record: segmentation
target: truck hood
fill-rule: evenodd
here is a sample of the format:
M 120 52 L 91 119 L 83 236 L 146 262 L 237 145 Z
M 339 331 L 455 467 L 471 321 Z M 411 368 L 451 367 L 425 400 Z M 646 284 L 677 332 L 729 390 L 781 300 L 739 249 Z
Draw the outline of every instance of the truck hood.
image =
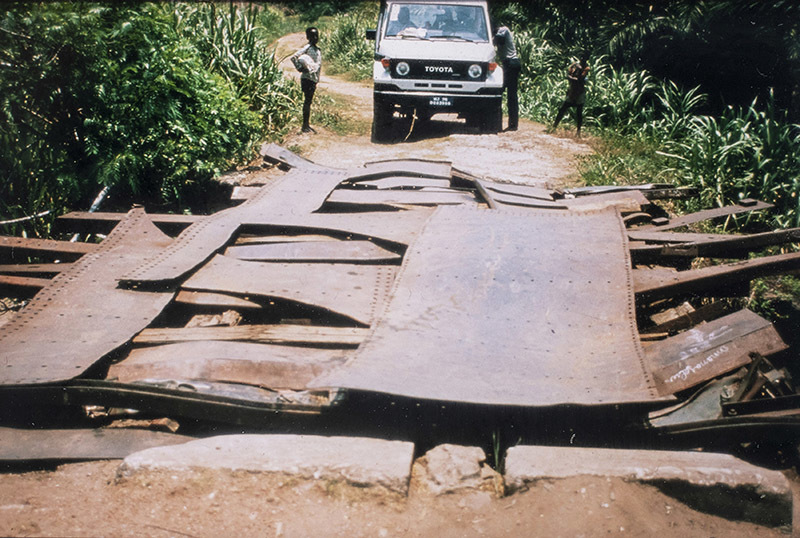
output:
M 494 47 L 488 42 L 474 43 L 460 41 L 432 40 L 407 39 L 382 39 L 377 53 L 389 58 L 395 58 L 429 60 L 442 60 L 488 62 L 494 61 L 495 55 Z

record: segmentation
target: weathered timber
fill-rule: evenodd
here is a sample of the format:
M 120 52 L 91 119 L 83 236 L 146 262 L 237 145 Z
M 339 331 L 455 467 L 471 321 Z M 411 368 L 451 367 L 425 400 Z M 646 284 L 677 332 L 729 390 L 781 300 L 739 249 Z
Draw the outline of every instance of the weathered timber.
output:
M 369 241 L 320 241 L 318 242 L 287 242 L 267 244 L 254 244 L 228 247 L 224 254 L 241 260 L 262 261 L 303 262 L 350 263 L 395 263 L 401 260 L 401 255 L 386 250 Z
M 639 299 L 652 300 L 687 294 L 712 295 L 722 289 L 748 282 L 759 277 L 791 271 L 800 270 L 800 253 L 782 254 L 693 270 L 677 272 L 661 270 L 645 270 L 637 269 L 633 271 L 634 289 Z
M 97 249 L 98 244 L 88 243 L 63 241 L 7 236 L 0 236 L 0 259 L 7 260 L 21 260 L 29 256 L 56 258 L 74 260 Z
M 650 364 L 659 393 L 666 395 L 676 393 L 723 374 L 751 362 L 750 353 L 769 355 L 783 350 L 787 348 L 770 322 L 748 310 L 742 310 L 710 322 L 701 324 L 687 331 L 648 346 L 645 351 L 645 355 Z
M 645 334 L 670 333 L 691 327 L 699 323 L 708 321 L 717 318 L 731 310 L 732 308 L 727 302 L 721 301 L 714 301 L 691 311 L 682 311 L 679 316 L 644 329 L 641 332 Z
M 69 269 L 71 265 L 70 263 L 51 263 L 47 264 L 18 264 L 0 265 L 0 273 L 11 275 L 45 275 L 52 276 Z
M 34 293 L 48 285 L 52 281 L 47 278 L 30 277 L 9 275 L 0 275 L 0 290 L 3 290 L 7 292 L 21 292 L 26 295 Z
M 727 206 L 720 208 L 715 208 L 685 215 L 668 220 L 666 223 L 659 225 L 654 224 L 641 226 L 633 230 L 637 231 L 644 230 L 669 230 L 704 221 L 752 211 L 769 209 L 773 207 L 773 204 L 759 201 L 754 201 L 754 203 L 742 204 Z
M 97 212 L 71 212 L 60 216 L 55 221 L 57 230 L 86 234 L 93 233 L 107 234 L 125 217 L 127 213 Z M 147 214 L 154 224 L 166 234 L 173 235 L 180 233 L 184 228 L 206 217 L 199 215 L 169 214 Z
M 309 381 L 328 370 L 342 364 L 347 358 L 347 351 L 339 349 L 324 349 L 261 343 L 215 340 L 211 341 L 194 341 L 153 346 L 134 349 L 126 358 L 109 369 L 108 379 L 128 383 L 146 379 L 199 379 L 217 382 L 241 383 L 271 388 L 286 388 L 302 390 Z
M 229 309 L 238 309 L 242 308 L 249 309 L 262 309 L 261 305 L 255 302 L 239 297 L 227 294 L 197 291 L 190 291 L 182 290 L 177 295 L 174 300 L 179 303 L 197 306 L 204 306 L 217 307 Z
M 800 228 L 794 228 L 747 235 L 725 235 L 720 238 L 700 239 L 691 242 L 674 245 L 637 246 L 631 248 L 632 262 L 637 263 L 652 263 L 662 258 L 688 258 L 699 257 L 740 258 L 745 257 L 752 251 L 768 246 L 800 241 Z
M 195 341 L 237 341 L 270 343 L 354 347 L 358 346 L 366 336 L 368 329 L 358 328 L 291 325 L 241 325 L 232 327 L 158 328 L 160 329 L 144 329 L 133 340 L 133 344 L 162 344 Z

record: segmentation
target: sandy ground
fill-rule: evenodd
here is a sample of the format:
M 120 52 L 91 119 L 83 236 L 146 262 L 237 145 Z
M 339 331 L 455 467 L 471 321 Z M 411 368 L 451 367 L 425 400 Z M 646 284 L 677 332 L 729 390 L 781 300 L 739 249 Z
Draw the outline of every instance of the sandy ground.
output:
M 53 470 L 6 472 L 0 476 L 0 536 L 267 536 L 441 537 L 482 536 L 646 536 L 683 537 L 786 536 L 785 532 L 700 513 L 648 486 L 611 479 L 583 477 L 535 483 L 529 490 L 500 498 L 492 492 L 474 491 L 435 497 L 413 484 L 408 498 L 399 498 L 338 485 L 253 474 L 212 473 L 155 475 L 123 480 L 116 479 L 118 460 L 63 465 Z M 292 133 L 284 143 L 319 164 L 343 168 L 377 160 L 396 158 L 446 159 L 464 171 L 517 183 L 565 185 L 576 182 L 576 161 L 591 152 L 586 142 L 572 138 L 567 130 L 556 136 L 545 134 L 543 125 L 522 121 L 520 131 L 489 135 L 470 134 L 461 122 L 435 121 L 412 132 L 407 141 L 389 145 L 370 144 L 371 91 L 368 85 L 353 83 L 325 75 L 319 90 L 351 105 L 355 121 L 364 128 L 357 136 L 342 137 L 317 126 L 317 134 Z M 280 42 L 280 50 L 288 52 L 304 44 L 303 36 L 293 35 Z

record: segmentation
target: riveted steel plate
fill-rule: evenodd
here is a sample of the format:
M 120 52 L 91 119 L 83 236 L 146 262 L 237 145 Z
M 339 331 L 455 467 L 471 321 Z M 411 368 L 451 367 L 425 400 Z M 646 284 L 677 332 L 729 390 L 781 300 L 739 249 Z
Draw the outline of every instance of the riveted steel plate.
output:
M 452 182 L 448 179 L 415 178 L 400 176 L 393 176 L 375 180 L 363 180 L 354 184 L 360 186 L 381 189 L 417 189 L 425 187 L 449 188 Z
M 374 318 L 376 309 L 384 303 L 399 267 L 340 264 L 320 264 L 255 262 L 238 260 L 218 255 L 183 284 L 184 289 L 225 292 L 249 295 L 258 295 L 281 298 L 319 307 L 344 315 L 365 324 L 370 324 Z
M 530 198 L 552 201 L 554 200 L 551 190 L 539 187 L 524 185 L 500 183 L 479 179 L 480 183 L 486 188 L 497 193 L 501 193 Z
M 313 213 L 330 193 L 345 177 L 341 171 L 329 170 L 294 170 L 273 183 L 266 185 L 257 195 L 241 205 L 215 214 L 192 225 L 183 232 L 171 246 L 123 276 L 121 280 L 127 283 L 173 281 L 185 275 L 209 258 L 229 241 L 233 235 L 241 226 L 256 225 L 296 226 L 307 228 L 327 228 L 404 243 L 410 242 L 420 229 L 427 215 L 409 211 L 392 214 L 393 226 L 387 227 L 386 213 L 360 214 L 327 214 Z
M 470 204 L 478 203 L 475 196 L 471 193 L 457 191 L 453 190 L 432 192 L 424 189 L 416 190 L 372 190 L 350 189 L 338 189 L 333 191 L 326 201 L 330 203 L 358 205 L 393 204 L 427 205 Z
M 602 404 L 649 401 L 658 398 L 639 344 L 624 226 L 617 210 L 579 213 L 545 211 L 490 211 L 448 207 L 437 209 L 417 241 L 408 250 L 388 304 L 368 338 L 345 367 L 315 380 L 311 386 L 357 389 L 427 399 L 490 404 L 537 406 L 561 404 Z
M 130 212 L 94 252 L 85 255 L 56 277 L 10 322 L 0 328 L 0 385 L 56 382 L 68 380 L 81 374 L 97 361 L 129 340 L 156 317 L 174 295 L 117 288 L 117 279 L 133 265 L 140 263 L 169 245 L 172 240 L 152 224 L 142 209 L 135 209 Z
M 402 256 L 386 250 L 368 241 L 308 241 L 306 242 L 290 242 L 263 244 L 242 245 L 230 247 L 225 251 L 225 255 L 243 260 L 264 261 L 344 263 L 388 263 L 399 262 Z
M 398 159 L 366 163 L 363 167 L 353 168 L 348 171 L 348 181 L 359 181 L 367 179 L 376 179 L 381 177 L 402 176 L 424 178 L 430 178 L 451 179 L 452 167 L 450 162 L 409 159 Z
M 125 359 L 111 367 L 107 379 L 128 383 L 146 379 L 202 379 L 207 381 L 241 383 L 271 388 L 287 388 L 302 389 L 310 380 L 344 362 L 348 356 L 345 350 L 323 349 L 230 341 L 205 341 L 201 342 L 185 342 L 134 349 Z

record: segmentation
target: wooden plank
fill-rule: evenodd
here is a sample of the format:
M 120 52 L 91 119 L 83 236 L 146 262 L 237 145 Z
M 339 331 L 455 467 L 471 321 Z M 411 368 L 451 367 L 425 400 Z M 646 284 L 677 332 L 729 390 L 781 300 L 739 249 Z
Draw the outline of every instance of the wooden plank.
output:
M 75 242 L 8 236 L 0 236 L 0 258 L 8 260 L 18 260 L 29 256 L 56 257 L 73 260 L 96 250 L 99 245 L 92 243 Z
M 37 291 L 43 288 L 51 282 L 51 280 L 46 278 L 27 277 L 7 275 L 0 275 L 0 290 L 20 290 Z
M 749 354 L 755 352 L 766 356 L 786 349 L 787 347 L 775 330 L 771 323 L 749 310 L 743 310 L 700 325 L 683 333 L 649 345 L 645 351 L 645 358 L 649 364 L 659 393 L 663 395 L 673 394 L 743 366 L 751 361 Z
M 310 381 L 323 373 L 344 363 L 348 356 L 348 351 L 337 349 L 326 349 L 231 341 L 196 341 L 144 347 L 135 349 L 124 359 L 110 368 L 107 379 L 127 383 L 148 379 L 170 379 L 174 380 L 201 379 L 205 381 L 248 384 L 275 389 L 292 389 L 303 390 Z
M 125 217 L 126 213 L 100 212 L 79 212 L 75 211 L 59 216 L 56 220 L 57 230 L 62 231 L 67 230 L 82 233 L 98 233 L 107 234 Z M 155 225 L 165 233 L 169 235 L 175 235 L 193 223 L 206 217 L 199 215 L 171 214 L 148 214 L 148 216 Z
M 676 272 L 661 270 L 633 270 L 634 289 L 638 298 L 653 300 L 690 293 L 700 294 L 748 282 L 756 278 L 800 269 L 800 253 L 786 254 L 759 258 L 728 264 L 713 266 L 695 270 Z
M 230 309 L 262 309 L 261 305 L 255 302 L 239 297 L 227 294 L 198 291 L 192 291 L 182 290 L 177 295 L 175 299 L 177 303 L 199 306 L 206 306 Z
M 716 238 L 696 240 L 692 242 L 675 245 L 667 245 L 640 247 L 631 247 L 632 260 L 636 263 L 644 263 L 651 262 L 660 258 L 682 258 L 703 257 L 736 258 L 746 257 L 749 253 L 767 246 L 777 245 L 800 241 L 800 228 L 794 228 L 747 235 L 726 235 Z
M 207 340 L 259 342 L 266 343 L 353 347 L 358 346 L 367 335 L 368 329 L 358 328 L 291 325 L 241 325 L 232 327 L 161 328 L 143 330 L 133 340 L 133 344 L 160 344 Z
M 56 275 L 63 271 L 67 270 L 71 267 L 70 263 L 53 263 L 49 264 L 12 264 L 0 265 L 0 273 L 15 275 Z
M 666 224 L 660 225 L 646 225 L 636 228 L 636 230 L 669 230 L 708 220 L 753 211 L 773 208 L 773 204 L 757 201 L 755 203 L 746 205 L 733 205 L 720 208 L 715 208 L 685 215 L 671 219 Z
M 262 261 L 298 262 L 353 263 L 390 263 L 399 262 L 402 256 L 384 249 L 369 241 L 320 241 L 318 242 L 308 242 L 242 245 L 229 247 L 224 254 L 228 256 L 243 260 Z
M 642 330 L 641 333 L 647 334 L 670 333 L 688 328 L 702 322 L 706 322 L 719 317 L 733 308 L 725 301 L 715 301 L 691 311 L 684 312 L 678 317 L 655 325 Z

